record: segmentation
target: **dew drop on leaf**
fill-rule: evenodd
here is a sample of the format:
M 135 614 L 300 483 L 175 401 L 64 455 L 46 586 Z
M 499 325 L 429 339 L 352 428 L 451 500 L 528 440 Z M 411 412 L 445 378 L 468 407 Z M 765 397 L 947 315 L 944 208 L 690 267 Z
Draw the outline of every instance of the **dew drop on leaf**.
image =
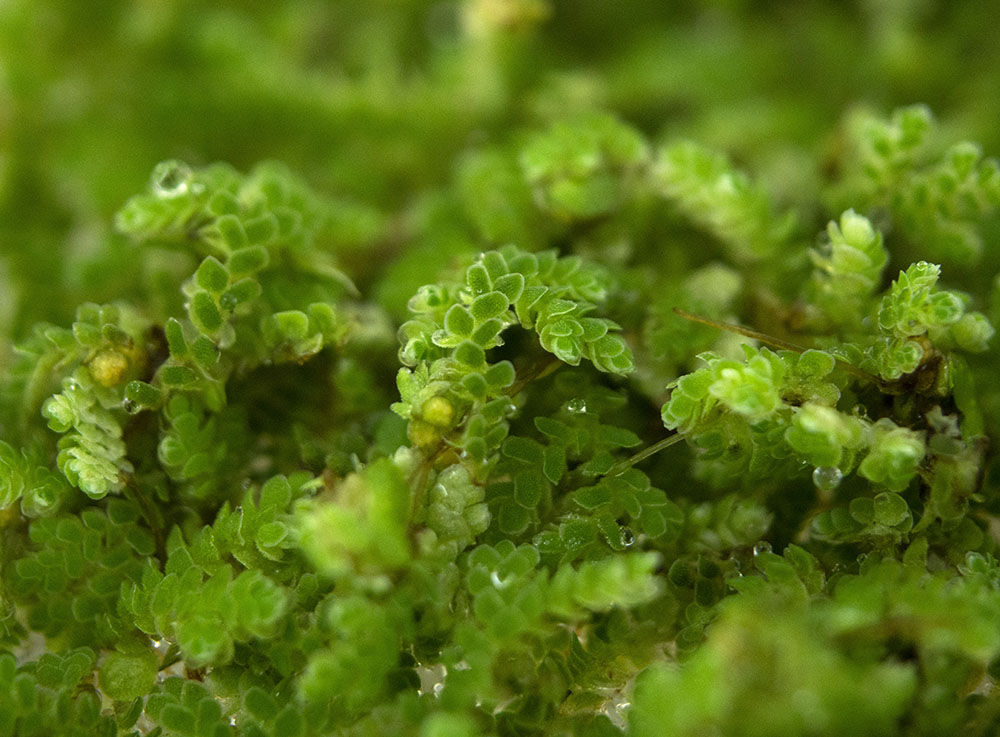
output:
M 812 476 L 813 482 L 817 489 L 824 491 L 831 491 L 837 488 L 842 481 L 843 475 L 840 469 L 834 466 L 821 466 L 814 469 Z
M 566 405 L 567 411 L 574 414 L 581 414 L 587 412 L 587 405 L 584 399 L 577 398 L 569 401 Z
M 772 552 L 772 548 L 771 544 L 767 541 L 760 541 L 754 546 L 753 553 L 755 557 Z
M 163 198 L 172 198 L 180 196 L 188 192 L 192 171 L 186 164 L 178 161 L 168 161 L 158 164 L 154 169 L 151 176 L 152 191 L 156 195 Z

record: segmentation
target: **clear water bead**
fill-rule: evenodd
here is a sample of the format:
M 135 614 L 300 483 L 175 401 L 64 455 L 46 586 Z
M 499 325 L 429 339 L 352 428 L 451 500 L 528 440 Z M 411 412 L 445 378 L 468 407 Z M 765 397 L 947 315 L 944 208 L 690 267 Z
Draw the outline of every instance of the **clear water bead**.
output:
M 767 541 L 760 541 L 754 546 L 753 553 L 754 557 L 773 552 L 771 544 Z
M 151 176 L 151 182 L 153 193 L 160 197 L 169 198 L 181 196 L 187 192 L 193 173 L 190 167 L 182 162 L 173 160 L 160 163 L 154 169 Z
M 820 491 L 831 491 L 837 488 L 842 481 L 843 475 L 840 469 L 834 466 L 821 466 L 814 469 L 812 476 L 813 483 Z
M 569 401 L 566 406 L 567 411 L 574 414 L 581 414 L 587 412 L 587 405 L 585 400 L 578 398 Z
M 230 293 L 224 293 L 220 298 L 220 305 L 223 309 L 232 310 L 239 304 L 236 296 Z

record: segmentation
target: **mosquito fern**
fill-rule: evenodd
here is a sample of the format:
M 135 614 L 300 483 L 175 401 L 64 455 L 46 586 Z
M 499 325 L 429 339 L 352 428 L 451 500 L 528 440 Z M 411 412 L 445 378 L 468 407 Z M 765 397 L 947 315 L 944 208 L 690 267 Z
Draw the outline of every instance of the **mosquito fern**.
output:
M 653 2 L 608 14 L 600 3 L 535 0 L 381 3 L 102 3 L 99 15 L 77 3 L 0 2 L 0 731 L 0 737 L 514 737 L 780 737 L 1000 734 L 1000 595 L 997 340 L 1000 300 L 998 133 L 1000 61 L 993 17 L 976 4 L 803 2 L 786 8 L 692 2 L 666 13 Z

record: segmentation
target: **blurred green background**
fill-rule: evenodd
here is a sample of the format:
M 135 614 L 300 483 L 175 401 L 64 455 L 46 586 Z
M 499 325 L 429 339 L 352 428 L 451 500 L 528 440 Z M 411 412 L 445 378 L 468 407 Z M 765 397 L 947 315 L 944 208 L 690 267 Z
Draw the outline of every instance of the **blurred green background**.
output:
M 155 163 L 175 157 L 197 166 L 222 159 L 243 170 L 264 159 L 280 159 L 324 193 L 375 208 L 390 227 L 437 188 L 449 185 L 463 150 L 517 139 L 519 132 L 579 110 L 607 109 L 654 138 L 686 136 L 725 152 L 764 183 L 779 205 L 814 211 L 822 183 L 833 175 L 844 118 L 859 107 L 882 113 L 919 101 L 930 105 L 945 132 L 980 142 L 988 155 L 1000 151 L 1000 49 L 994 29 L 999 3 L 953 3 L 928 0 L 858 0 L 854 2 L 638 1 L 610 5 L 602 0 L 285 0 L 277 2 L 6 0 L 0 4 L 0 335 L 16 341 L 39 319 L 65 323 L 81 300 L 110 300 L 128 293 L 134 248 L 112 232 L 113 214 L 130 195 L 143 189 Z M 377 281 L 381 262 L 359 253 L 353 275 L 364 285 Z M 813 213 L 820 228 L 830 213 Z

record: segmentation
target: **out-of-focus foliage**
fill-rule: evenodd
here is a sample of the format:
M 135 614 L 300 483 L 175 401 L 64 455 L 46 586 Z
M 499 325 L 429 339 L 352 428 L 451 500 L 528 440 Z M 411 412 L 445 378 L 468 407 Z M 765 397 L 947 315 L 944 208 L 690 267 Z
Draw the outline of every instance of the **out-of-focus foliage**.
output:
M 1000 731 L 1000 570 L 998 564 L 1000 393 L 995 325 L 1000 321 L 1000 50 L 989 5 L 915 0 L 840 3 L 638 2 L 612 13 L 598 0 L 436 0 L 248 3 L 0 2 L 0 737 L 66 735 L 193 737 L 645 735 L 993 735 Z

